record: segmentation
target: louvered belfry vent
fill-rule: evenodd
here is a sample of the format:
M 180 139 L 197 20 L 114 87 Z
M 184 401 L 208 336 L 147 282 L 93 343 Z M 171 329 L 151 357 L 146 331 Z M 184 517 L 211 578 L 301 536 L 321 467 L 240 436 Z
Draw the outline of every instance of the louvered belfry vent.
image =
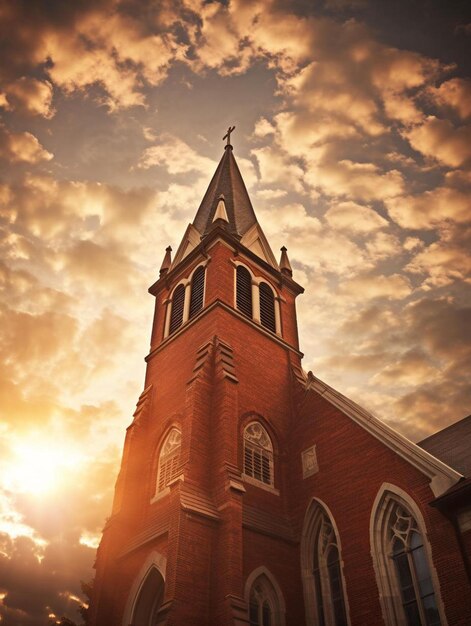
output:
M 252 281 L 250 273 L 245 267 L 239 265 L 237 268 L 236 281 L 236 306 L 238 310 L 250 318 L 252 318 Z
M 272 331 L 276 333 L 275 308 L 275 303 L 273 291 L 268 284 L 262 282 L 259 287 L 260 297 L 260 320 L 262 325 Z
M 205 268 L 201 266 L 197 268 L 192 277 L 191 284 L 191 294 L 190 301 L 189 318 L 192 318 L 194 316 L 203 308 L 204 300 L 205 272 Z
M 175 289 L 173 296 L 171 307 L 171 315 L 170 322 L 169 333 L 172 333 L 176 330 L 182 325 L 183 321 L 184 304 L 185 296 L 185 286 L 182 284 Z

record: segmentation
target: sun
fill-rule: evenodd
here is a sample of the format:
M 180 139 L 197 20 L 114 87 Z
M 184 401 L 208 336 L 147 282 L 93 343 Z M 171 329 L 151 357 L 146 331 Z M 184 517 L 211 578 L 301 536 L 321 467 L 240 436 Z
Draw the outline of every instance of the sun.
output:
M 59 448 L 54 442 L 32 438 L 18 441 L 12 445 L 12 455 L 5 472 L 5 481 L 7 488 L 16 492 L 32 494 L 43 494 L 51 491 L 58 487 L 64 480 L 67 474 L 76 466 L 80 459 L 78 452 L 70 447 L 61 445 Z

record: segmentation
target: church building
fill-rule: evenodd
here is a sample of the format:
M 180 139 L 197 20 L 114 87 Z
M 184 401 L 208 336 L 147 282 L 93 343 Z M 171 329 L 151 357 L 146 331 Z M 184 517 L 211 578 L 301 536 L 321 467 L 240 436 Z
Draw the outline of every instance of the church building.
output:
M 156 302 L 144 387 L 127 431 L 111 517 L 107 521 L 96 559 L 96 575 L 88 623 L 94 626 L 467 626 L 471 625 L 471 480 L 440 458 L 438 439 L 421 448 L 303 368 L 294 302 L 304 289 L 296 282 L 285 247 L 278 262 L 257 220 L 233 153 L 229 131 L 224 153 L 194 218 L 173 258 L 168 247 L 157 279 L 149 290 Z

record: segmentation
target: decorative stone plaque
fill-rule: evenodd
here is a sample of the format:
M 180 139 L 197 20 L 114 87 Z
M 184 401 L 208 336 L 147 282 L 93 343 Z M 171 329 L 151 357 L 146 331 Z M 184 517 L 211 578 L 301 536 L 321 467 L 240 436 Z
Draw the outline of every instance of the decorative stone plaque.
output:
M 319 470 L 317 459 L 316 450 L 316 446 L 314 445 L 307 449 L 302 452 L 302 458 L 303 478 L 306 478 L 318 472 Z

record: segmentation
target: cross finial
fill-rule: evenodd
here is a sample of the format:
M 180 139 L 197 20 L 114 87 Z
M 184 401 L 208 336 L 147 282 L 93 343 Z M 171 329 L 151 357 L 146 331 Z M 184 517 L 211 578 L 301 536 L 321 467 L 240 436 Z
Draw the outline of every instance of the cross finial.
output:
M 233 127 L 229 127 L 226 134 L 223 138 L 223 140 L 227 138 L 227 144 L 225 145 L 230 145 L 230 136 L 233 131 L 234 131 L 235 127 L 236 126 L 231 126 Z

